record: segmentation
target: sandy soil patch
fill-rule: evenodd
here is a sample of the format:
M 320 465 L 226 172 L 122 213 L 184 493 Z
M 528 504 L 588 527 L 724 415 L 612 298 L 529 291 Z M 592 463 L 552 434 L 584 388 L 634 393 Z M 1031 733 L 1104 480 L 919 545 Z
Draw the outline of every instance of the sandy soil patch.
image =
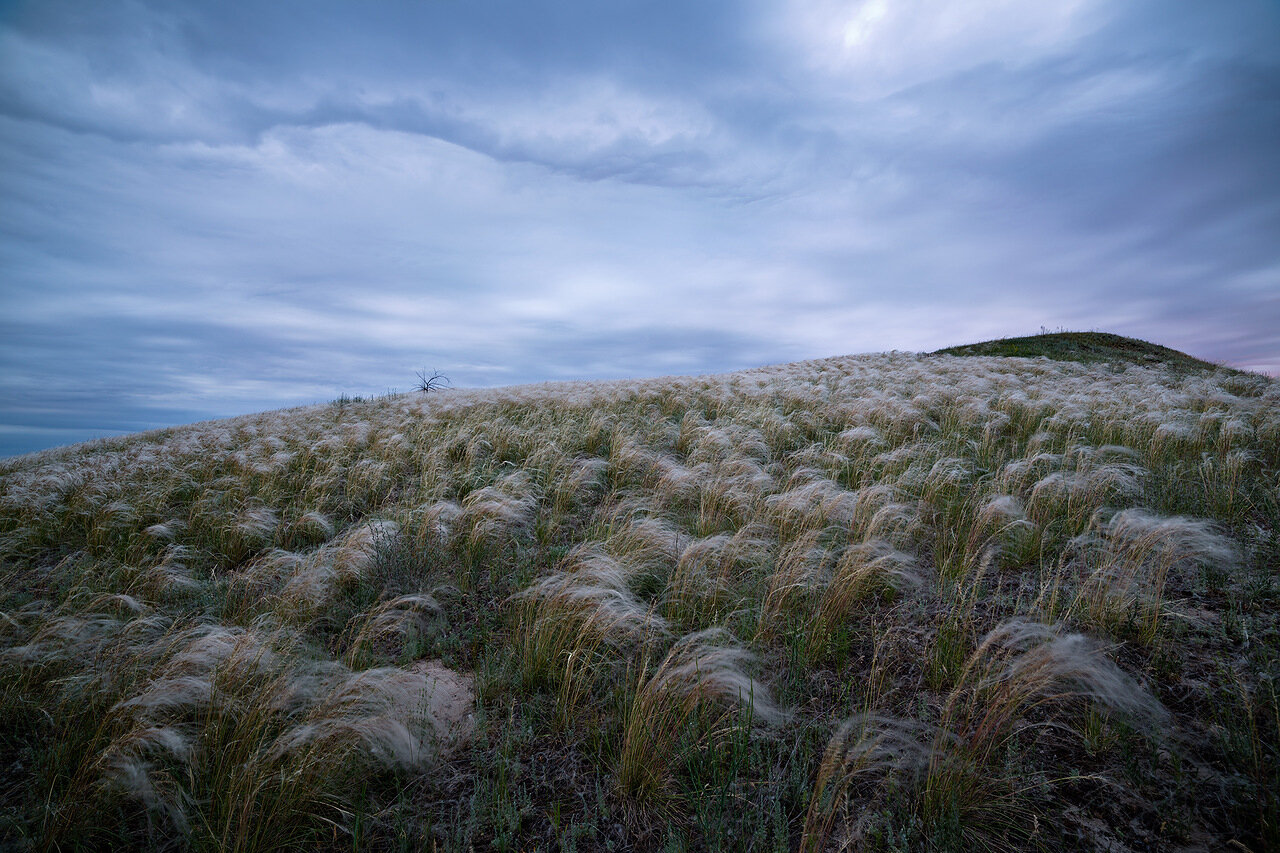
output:
M 474 680 L 472 676 L 447 668 L 438 659 L 414 663 L 412 669 L 427 676 L 429 696 L 427 701 L 441 754 L 448 754 L 466 743 L 473 733 L 475 726 L 474 705 L 475 701 Z

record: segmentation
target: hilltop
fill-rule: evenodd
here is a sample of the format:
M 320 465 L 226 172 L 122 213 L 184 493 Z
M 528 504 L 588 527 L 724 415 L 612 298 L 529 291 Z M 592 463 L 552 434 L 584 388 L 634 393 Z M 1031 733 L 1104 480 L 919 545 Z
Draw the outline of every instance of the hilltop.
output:
M 0 475 L 0 834 L 20 849 L 1009 850 L 1276 849 L 1280 844 L 1280 578 L 1280 382 L 1231 370 L 1185 369 L 1173 359 L 1120 369 L 1088 359 L 958 358 L 900 353 L 826 359 L 709 376 L 436 391 L 270 412 L 113 439 L 7 460 Z
M 999 339 L 936 350 L 933 355 L 1018 357 L 1029 358 L 1043 357 L 1055 360 L 1087 363 L 1135 364 L 1142 366 L 1163 366 L 1186 371 L 1224 369 L 1219 366 L 1164 346 L 1132 338 L 1104 332 L 1057 332 L 1021 337 Z

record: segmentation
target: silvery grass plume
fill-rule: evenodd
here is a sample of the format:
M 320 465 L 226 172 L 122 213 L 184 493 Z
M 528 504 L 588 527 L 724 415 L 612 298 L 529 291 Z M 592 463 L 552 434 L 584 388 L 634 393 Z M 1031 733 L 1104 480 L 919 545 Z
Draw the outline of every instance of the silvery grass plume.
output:
M 1164 459 L 1178 456 L 1196 446 L 1194 426 L 1187 420 L 1181 419 L 1173 420 L 1168 411 L 1154 411 L 1147 416 L 1157 423 L 1151 435 L 1147 450 L 1148 456 L 1154 459 Z
M 604 535 L 603 548 L 625 567 L 633 587 L 639 582 L 658 588 L 665 584 L 691 538 L 664 518 L 652 515 L 640 507 L 621 500 L 611 511 L 603 511 L 601 529 Z
M 762 439 L 766 446 L 771 457 L 778 458 L 803 445 L 803 435 L 801 430 L 789 417 L 774 409 L 768 409 L 760 414 L 759 427 Z
M 275 537 L 275 528 L 280 525 L 279 515 L 270 506 L 252 506 L 244 508 L 237 517 L 233 532 L 236 539 L 236 555 L 245 555 L 270 546 Z
M 768 459 L 769 449 L 760 431 L 739 424 L 722 422 L 718 424 L 702 424 L 691 431 L 688 442 L 684 442 L 683 424 L 681 439 L 677 446 L 684 450 L 690 463 L 710 465 L 713 469 L 735 461 L 750 460 L 758 464 Z
M 216 841 L 221 849 L 262 849 L 265 844 L 289 843 L 289 832 L 302 832 L 316 820 L 343 823 L 354 791 L 352 779 L 372 768 L 421 770 L 434 759 L 437 740 L 447 735 L 437 706 L 436 683 L 425 669 L 384 668 L 353 672 L 338 664 L 310 659 L 297 635 L 266 622 L 250 629 L 204 624 L 171 635 L 152 674 L 138 692 L 114 704 L 109 715 L 114 736 L 94 765 L 101 768 L 101 785 L 135 800 L 194 842 Z
M 892 484 L 878 483 L 859 488 L 854 494 L 854 512 L 850 525 L 851 537 L 857 540 L 883 539 L 892 543 L 897 547 L 907 549 L 911 547 L 923 533 L 923 528 L 916 505 L 903 499 L 899 489 Z
M 351 582 L 364 578 L 380 551 L 394 544 L 399 534 L 399 525 L 393 521 L 382 519 L 367 522 L 356 527 L 346 534 L 331 552 L 333 566 L 339 581 Z
M 769 528 L 762 524 L 742 526 L 735 534 L 720 534 L 688 541 L 662 594 L 664 611 L 670 618 L 681 619 L 687 624 L 699 622 L 715 622 L 728 613 L 739 609 L 744 601 L 742 593 L 751 578 L 767 565 L 776 542 Z
M 819 470 L 802 468 L 792 473 L 783 492 L 765 498 L 765 505 L 783 539 L 793 538 L 807 531 L 833 525 L 848 526 L 855 516 L 856 496 L 827 478 Z
M 1002 465 L 995 477 L 994 488 L 999 492 L 1017 495 L 1026 495 L 1043 478 L 1063 467 L 1063 454 L 1039 450 L 1041 443 L 1052 436 L 1048 433 L 1037 433 L 1028 440 L 1026 456 L 1009 461 Z
M 1231 568 L 1240 558 L 1233 542 L 1212 522 L 1181 517 L 1160 517 L 1140 509 L 1128 509 L 1106 518 L 1095 517 L 1090 531 L 1072 541 L 1070 552 L 1085 574 L 1068 610 L 1080 616 L 1119 628 L 1128 619 L 1138 626 L 1140 638 L 1152 642 L 1170 609 L 1165 591 L 1170 583 L 1187 584 L 1200 568 Z
M 922 482 L 921 497 L 927 502 L 942 505 L 951 504 L 960 494 L 969 492 L 975 472 L 975 466 L 970 459 L 951 456 L 943 456 L 934 460 Z
M 652 469 L 657 476 L 652 488 L 656 506 L 674 508 L 695 503 L 698 499 L 702 482 L 710 470 L 705 464 L 689 467 L 664 454 L 653 454 L 651 458 Z
M 835 479 L 848 475 L 849 459 L 822 440 L 816 440 L 786 454 L 785 459 L 785 466 L 795 472 L 806 470 L 813 472 L 810 476 L 825 477 Z
M 177 630 L 149 649 L 152 659 L 145 688 L 132 697 L 117 703 L 116 708 L 150 714 L 206 704 L 211 700 L 218 682 L 240 685 L 275 676 L 283 666 L 281 654 L 298 641 L 293 635 L 272 628 L 265 622 L 255 627 L 230 626 L 216 623 L 199 624 Z M 226 694 L 227 701 L 236 701 L 234 694 Z
M 150 624 L 149 617 L 154 615 L 152 608 L 132 595 L 124 593 L 93 593 L 85 592 L 53 607 L 44 601 L 31 602 L 16 614 L 5 621 L 10 628 L 21 627 L 28 630 L 25 644 L 4 649 L 3 655 L 7 660 L 45 664 L 74 664 L 93 659 L 129 632 Z
M 730 458 L 716 464 L 711 470 L 711 474 L 703 481 L 700 493 L 699 519 L 700 533 L 707 536 L 715 525 L 731 528 L 743 526 L 759 516 L 767 496 L 775 491 L 775 479 L 756 459 L 745 456 Z
M 1040 557 L 1041 528 L 1026 517 L 1023 504 L 1016 496 L 1005 494 L 995 494 L 987 497 L 980 503 L 968 534 L 965 550 L 970 566 L 974 565 L 986 554 L 994 552 L 1001 564 L 1017 567 L 1033 564 Z
M 585 506 L 603 495 L 606 487 L 606 476 L 609 465 L 608 460 L 600 457 L 568 457 L 556 448 L 554 456 L 541 466 L 547 469 L 548 491 L 556 524 L 575 509 Z
M 268 550 L 227 576 L 227 595 L 232 611 L 241 614 L 256 614 L 268 606 L 284 621 L 302 625 L 325 616 L 324 609 L 341 591 L 349 589 L 367 576 L 379 553 L 396 545 L 400 526 L 388 520 L 375 520 L 352 528 L 345 535 L 305 554 L 275 548 Z
M 984 488 L 974 482 L 975 464 L 969 460 L 946 455 L 936 459 L 920 479 L 918 489 L 920 510 L 928 530 L 933 561 L 941 576 L 950 579 L 961 578 L 972 570 L 982 558 L 984 549 L 970 549 L 976 517 Z
M 65 502 L 68 497 L 83 489 L 90 480 L 90 472 L 81 464 L 61 462 L 24 471 L 17 471 L 5 474 L 0 492 L 0 506 L 10 510 L 16 510 L 21 516 L 35 519 L 42 510 L 46 510 Z
M 874 597 L 888 597 L 904 591 L 922 589 L 926 582 L 926 575 L 914 556 L 897 549 L 886 540 L 874 540 L 850 545 L 840 555 L 813 612 L 809 626 L 809 645 L 815 649 L 824 645 L 837 625 L 845 622 L 858 605 Z
M 402 652 L 414 637 L 424 635 L 432 624 L 443 616 L 443 609 L 433 596 L 425 593 L 413 593 L 392 598 L 351 620 L 345 633 L 349 638 L 345 643 L 347 650 L 343 659 L 348 666 L 355 666 L 369 656 L 371 645 Z
M 471 552 L 483 547 L 499 547 L 528 533 L 532 528 L 541 496 L 537 487 L 526 472 L 518 471 L 501 478 L 491 485 L 472 492 L 461 502 L 462 513 L 459 523 L 467 529 L 467 545 Z
M 651 450 L 630 436 L 614 440 L 609 461 L 618 481 L 642 487 L 653 493 L 656 503 L 663 506 L 676 505 L 696 499 L 701 471 L 688 468 L 672 457 L 659 451 Z
M 128 502 L 116 499 L 111 501 L 94 512 L 89 533 L 87 537 L 87 544 L 96 549 L 106 551 L 125 545 L 128 539 L 137 529 L 138 516 L 135 508 Z
M 462 518 L 463 512 L 461 505 L 454 501 L 442 500 L 421 505 L 411 512 L 411 524 L 414 546 L 420 550 L 427 550 L 433 548 L 448 549 L 454 540 Z
M 351 762 L 410 770 L 423 769 L 434 759 L 436 740 L 449 735 L 436 706 L 436 682 L 425 668 L 383 667 L 355 672 L 338 672 L 328 678 L 301 722 L 283 734 L 271 747 L 271 754 L 277 758 L 293 755 L 307 762 L 322 762 L 322 770 L 330 772 L 349 771 Z
M 144 535 L 159 542 L 172 543 L 179 532 L 186 528 L 186 523 L 179 519 L 171 519 L 165 522 L 153 524 L 143 529 Z
M 695 444 L 712 427 L 701 410 L 691 409 L 682 414 L 676 438 L 674 443 L 676 451 L 688 459 Z M 715 443 L 713 442 L 711 446 L 714 454 Z
M 774 702 L 768 688 L 744 672 L 753 659 L 751 653 L 732 642 L 732 638 L 724 629 L 714 628 L 685 636 L 677 641 L 652 673 L 647 672 L 647 661 L 640 661 L 634 693 L 624 713 L 623 740 L 615 774 L 619 789 L 641 807 L 668 807 L 679 738 L 693 729 L 695 747 L 699 752 L 717 748 L 738 732 L 758 724 L 777 724 L 787 716 Z
M 828 742 L 814 783 L 799 849 L 804 853 L 816 853 L 827 848 L 830 835 L 839 818 L 850 824 L 848 832 L 851 837 L 842 840 L 838 849 L 849 849 L 857 842 L 863 820 L 850 812 L 865 810 L 855 806 L 851 794 L 853 789 L 893 773 L 911 779 L 921 774 L 929 763 L 929 744 L 935 733 L 928 725 L 886 716 L 864 713 L 842 722 Z
M 44 678 L 45 708 L 60 719 L 65 731 L 64 753 L 54 757 L 66 775 L 50 792 L 39 834 L 43 845 L 53 850 L 92 831 L 102 808 L 111 808 L 115 794 L 140 791 L 147 796 L 164 790 L 174 795 L 156 808 L 183 826 L 182 793 L 166 780 L 152 784 L 148 771 L 151 753 L 162 753 L 175 761 L 187 755 L 188 732 L 162 723 L 135 724 L 134 712 L 142 707 L 160 714 L 206 702 L 209 687 L 202 662 L 208 657 L 226 664 L 232 643 L 220 641 L 219 630 L 155 613 L 115 595 L 114 601 L 90 601 L 81 612 L 53 618 L 36 633 L 30 646 L 17 652 L 25 670 L 21 677 L 26 691 L 40 691 L 38 682 Z M 93 612 L 111 606 L 119 610 L 115 617 Z M 231 663 L 225 669 L 233 679 L 243 671 Z M 22 652 L 36 651 L 34 659 Z M 124 788 L 115 783 L 117 772 Z M 157 680 L 166 686 L 156 690 Z
M 758 634 L 764 638 L 775 636 L 787 618 L 808 606 L 814 596 L 828 577 L 838 549 L 830 540 L 829 532 L 822 530 L 809 530 L 780 549 L 775 570 L 770 577 L 761 607 Z
M 564 560 L 559 571 L 541 578 L 511 598 L 519 607 L 521 657 L 525 678 L 556 680 L 607 659 L 609 654 L 630 649 L 664 637 L 670 632 L 666 621 L 629 589 L 630 576 L 625 566 L 593 543 L 576 547 Z
M 254 558 L 238 570 L 226 576 L 226 600 L 229 612 L 238 619 L 242 617 L 251 618 L 276 599 L 293 578 L 308 571 L 306 562 L 317 558 L 282 549 L 273 548 Z M 295 585 L 294 596 L 299 592 Z M 291 598 L 291 603 L 297 602 Z
M 1105 506 L 1127 503 L 1140 499 L 1144 491 L 1142 486 L 1143 470 L 1137 466 L 1126 463 L 1112 463 L 1095 466 L 1083 471 L 1055 471 L 1044 477 L 1033 486 L 1026 500 L 1026 511 L 1028 516 L 1042 526 L 1052 522 L 1072 533 L 1083 530 L 1094 513 Z
M 362 506 L 375 507 L 384 503 L 398 486 L 397 468 L 385 460 L 374 458 L 363 458 L 356 461 L 347 468 L 345 476 L 345 488 L 349 497 L 355 497 Z
M 126 582 L 126 592 L 138 595 L 153 603 L 159 603 L 168 599 L 196 593 L 203 588 L 203 584 L 193 576 L 190 567 L 192 556 L 190 549 L 182 545 L 172 544 L 167 547 L 160 562 L 144 569 L 134 571 Z
M 910 791 L 912 807 L 927 827 L 941 827 L 955 820 L 967 849 L 998 849 L 1025 834 L 1031 824 L 1024 797 L 1038 782 L 1009 777 L 1000 758 L 1013 742 L 1032 733 L 1071 731 L 1070 720 L 1088 707 L 1102 708 L 1147 731 L 1157 731 L 1169 716 L 1161 704 L 1106 657 L 1103 648 L 1083 635 L 1065 633 L 1057 626 L 1012 619 L 988 633 L 968 659 L 936 725 L 870 714 L 858 716 L 842 725 L 827 747 L 806 824 L 804 849 L 822 849 L 835 817 L 853 788 L 896 780 Z
M 319 544 L 329 540 L 335 532 L 332 520 L 325 514 L 317 510 L 310 510 L 302 514 L 289 525 L 286 532 L 287 547 L 295 547 Z
M 846 429 L 839 433 L 832 441 L 832 446 L 839 450 L 852 462 L 856 460 L 865 461 L 880 452 L 887 449 L 888 445 L 880 430 L 869 424 L 864 423 Z
M 255 441 L 249 446 L 231 454 L 230 460 L 238 469 L 247 474 L 268 477 L 284 469 L 294 456 L 285 449 L 285 442 L 277 436 L 272 435 L 263 440 Z
M 394 521 L 378 520 L 355 527 L 341 538 L 294 562 L 285 557 L 281 560 L 284 565 L 291 564 L 292 571 L 279 594 L 278 612 L 294 620 L 306 620 L 318 615 L 320 610 L 340 590 L 351 586 L 366 577 L 380 550 L 391 547 L 399 533 L 399 527 Z

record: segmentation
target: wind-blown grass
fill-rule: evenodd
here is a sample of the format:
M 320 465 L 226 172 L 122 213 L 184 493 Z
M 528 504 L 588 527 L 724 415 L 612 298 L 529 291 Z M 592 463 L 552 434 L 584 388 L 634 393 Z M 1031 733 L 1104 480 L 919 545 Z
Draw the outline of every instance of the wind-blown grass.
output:
M 711 377 L 543 385 L 353 401 L 201 424 L 0 460 L 0 833 L 19 848 L 49 849 L 696 849 L 1140 849 L 1280 845 L 1280 715 L 1274 687 L 1280 653 L 1280 385 L 1261 377 L 1200 367 L 892 354 L 805 362 Z M 444 712 L 446 687 L 475 678 L 469 725 Z

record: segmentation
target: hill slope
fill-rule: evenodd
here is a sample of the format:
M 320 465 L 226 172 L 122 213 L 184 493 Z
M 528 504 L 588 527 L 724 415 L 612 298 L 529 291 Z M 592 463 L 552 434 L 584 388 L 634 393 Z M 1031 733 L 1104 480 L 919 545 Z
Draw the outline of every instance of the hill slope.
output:
M 888 355 L 828 359 L 714 376 L 461 390 L 267 413 L 20 457 L 0 470 L 0 838 L 47 849 L 771 849 L 1224 849 L 1235 840 L 1256 851 L 1280 846 L 1279 543 L 1280 383 L 1234 372 L 1125 370 L 1071 362 Z
M 1164 346 L 1114 334 L 1099 332 L 1061 332 L 1022 337 L 1000 339 L 937 350 L 934 355 L 1020 357 L 1045 357 L 1056 360 L 1089 363 L 1137 364 L 1144 366 L 1162 365 L 1181 370 L 1215 370 L 1218 366 Z

